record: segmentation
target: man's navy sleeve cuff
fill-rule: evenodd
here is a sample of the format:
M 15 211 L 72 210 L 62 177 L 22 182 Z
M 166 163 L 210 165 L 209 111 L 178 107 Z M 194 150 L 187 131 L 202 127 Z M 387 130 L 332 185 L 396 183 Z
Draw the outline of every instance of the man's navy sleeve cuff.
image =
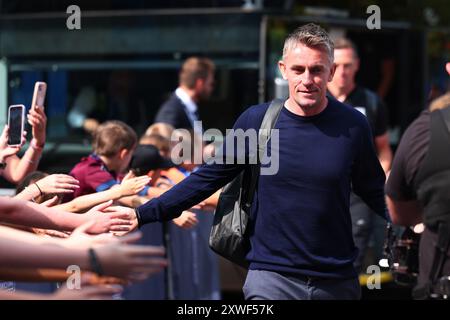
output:
M 138 220 L 139 227 L 140 227 L 145 224 L 155 222 L 162 221 L 163 216 L 162 211 L 163 213 L 163 209 L 161 204 L 158 198 L 155 198 L 151 200 L 142 205 L 135 209 L 137 218 Z
M 142 224 L 142 219 L 139 212 L 138 208 L 136 208 L 134 209 L 135 213 L 138 223 L 138 228 L 141 228 Z

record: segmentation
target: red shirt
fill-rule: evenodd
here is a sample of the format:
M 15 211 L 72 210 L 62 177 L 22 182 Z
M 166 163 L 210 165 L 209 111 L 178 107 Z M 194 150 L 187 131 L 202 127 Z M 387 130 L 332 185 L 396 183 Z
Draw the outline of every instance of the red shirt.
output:
M 77 197 L 84 195 L 107 190 L 113 186 L 120 183 L 123 177 L 122 174 L 117 175 L 114 171 L 110 171 L 99 157 L 94 154 L 92 154 L 87 157 L 82 158 L 80 162 L 71 170 L 69 174 L 79 181 L 79 188 L 75 190 L 73 194 L 69 195 L 66 199 L 69 201 Z

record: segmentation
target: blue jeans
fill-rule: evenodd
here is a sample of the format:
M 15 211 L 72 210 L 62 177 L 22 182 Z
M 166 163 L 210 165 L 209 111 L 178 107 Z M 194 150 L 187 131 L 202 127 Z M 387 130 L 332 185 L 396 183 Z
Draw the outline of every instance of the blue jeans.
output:
M 247 276 L 243 289 L 244 295 L 246 300 L 359 300 L 361 297 L 361 288 L 359 284 L 358 278 L 344 279 L 329 279 L 306 277 L 286 276 L 275 272 L 262 270 L 249 270 Z

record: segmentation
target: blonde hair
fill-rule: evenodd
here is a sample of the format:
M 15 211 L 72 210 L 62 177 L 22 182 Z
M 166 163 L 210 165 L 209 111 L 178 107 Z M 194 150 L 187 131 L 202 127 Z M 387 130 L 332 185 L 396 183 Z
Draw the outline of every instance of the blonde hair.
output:
M 166 123 L 160 122 L 152 124 L 148 127 L 145 133 L 146 136 L 148 136 L 156 134 L 161 136 L 165 138 L 166 139 L 170 140 L 172 134 L 175 129 L 172 125 Z

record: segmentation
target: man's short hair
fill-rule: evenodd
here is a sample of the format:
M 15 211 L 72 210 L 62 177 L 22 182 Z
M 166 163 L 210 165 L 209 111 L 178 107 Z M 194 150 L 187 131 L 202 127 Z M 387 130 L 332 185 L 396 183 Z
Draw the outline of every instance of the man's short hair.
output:
M 359 56 L 357 48 L 353 41 L 347 38 L 339 38 L 335 40 L 334 41 L 334 49 L 351 49 L 353 50 L 354 58 L 358 60 Z
M 137 136 L 134 130 L 128 125 L 121 121 L 114 120 L 102 123 L 97 129 L 94 135 L 93 148 L 95 153 L 102 156 L 109 157 L 115 156 L 119 152 L 123 149 L 132 150 L 137 144 Z
M 211 60 L 207 58 L 195 57 L 191 57 L 186 60 L 183 64 L 179 76 L 179 80 L 180 84 L 192 89 L 195 87 L 195 84 L 198 79 L 207 79 L 208 75 L 213 73 L 215 69 L 215 65 Z
M 288 35 L 289 36 L 285 39 L 283 51 L 283 58 L 285 58 L 288 52 L 296 47 L 299 43 L 311 48 L 319 48 L 326 51 L 330 59 L 330 62 L 333 62 L 334 58 L 334 46 L 333 42 L 325 30 L 319 26 L 313 23 L 309 23 L 298 28 Z

